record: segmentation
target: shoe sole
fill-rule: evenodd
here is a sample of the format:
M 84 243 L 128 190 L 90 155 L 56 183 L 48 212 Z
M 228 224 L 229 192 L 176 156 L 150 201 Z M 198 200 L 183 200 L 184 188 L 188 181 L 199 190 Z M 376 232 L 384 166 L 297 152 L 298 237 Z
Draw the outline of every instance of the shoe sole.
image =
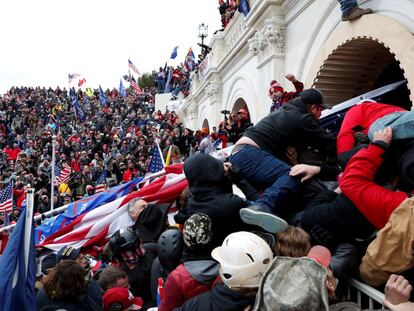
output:
M 244 223 L 250 224 L 259 226 L 268 232 L 272 233 L 276 233 L 281 232 L 286 230 L 288 226 L 287 222 L 280 218 L 272 214 L 251 209 L 247 208 L 242 208 L 239 212 L 241 218 Z

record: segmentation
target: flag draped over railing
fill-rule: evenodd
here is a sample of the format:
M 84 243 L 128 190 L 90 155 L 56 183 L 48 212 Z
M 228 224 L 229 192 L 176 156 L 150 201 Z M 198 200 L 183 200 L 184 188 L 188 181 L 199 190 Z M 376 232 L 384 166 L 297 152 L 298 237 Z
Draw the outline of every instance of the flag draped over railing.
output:
M 83 247 L 102 246 L 106 243 L 111 235 L 119 229 L 132 226 L 134 222 L 128 213 L 127 203 L 135 198 L 142 198 L 149 203 L 168 203 L 172 204 L 187 186 L 187 181 L 182 171 L 182 164 L 166 168 L 167 174 L 161 177 L 150 184 L 137 191 L 81 214 L 70 223 L 43 240 L 37 245 L 57 251 L 65 245 L 69 245 L 75 248 Z M 178 170 L 182 173 L 177 174 Z
M 42 224 L 35 229 L 35 240 L 36 244 L 40 243 L 45 239 L 73 221 L 77 217 L 83 213 L 85 213 L 107 203 L 115 200 L 130 193 L 133 189 L 142 179 L 142 176 L 127 183 L 116 186 L 100 193 L 74 202 L 69 204 L 66 212 L 51 218 L 45 219 Z

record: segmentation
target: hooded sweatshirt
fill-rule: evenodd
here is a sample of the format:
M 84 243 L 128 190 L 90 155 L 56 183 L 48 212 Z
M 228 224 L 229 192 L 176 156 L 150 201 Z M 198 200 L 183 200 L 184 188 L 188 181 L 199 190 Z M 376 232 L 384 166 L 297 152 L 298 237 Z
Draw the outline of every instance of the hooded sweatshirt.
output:
M 250 227 L 243 223 L 240 218 L 239 213 L 240 209 L 248 206 L 249 202 L 233 194 L 231 181 L 226 177 L 223 165 L 221 161 L 207 154 L 197 154 L 185 160 L 184 167 L 184 172 L 188 181 L 190 193 L 187 210 L 181 211 L 177 218 L 181 219 L 181 222 L 190 216 L 197 213 L 204 213 L 208 215 L 212 222 L 213 241 L 211 246 L 217 246 L 221 245 L 225 237 L 232 232 L 246 230 Z
M 213 260 L 197 260 L 195 261 L 189 261 L 182 264 L 175 269 L 168 277 L 164 289 L 164 296 L 158 310 L 161 311 L 171 311 L 182 306 L 184 302 L 202 293 L 209 291 L 211 288 L 218 275 L 219 269 L 219 264 Z

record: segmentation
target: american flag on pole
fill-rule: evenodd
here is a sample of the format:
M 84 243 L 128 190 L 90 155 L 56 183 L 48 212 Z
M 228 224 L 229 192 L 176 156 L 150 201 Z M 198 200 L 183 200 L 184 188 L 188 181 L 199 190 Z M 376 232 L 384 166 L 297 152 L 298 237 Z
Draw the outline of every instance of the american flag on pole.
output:
M 179 164 L 166 168 L 167 174 L 159 178 L 150 184 L 137 191 L 96 208 L 80 215 L 69 224 L 40 242 L 38 245 L 57 251 L 63 246 L 68 245 L 76 248 L 81 247 L 86 248 L 94 246 L 103 246 L 108 240 L 111 235 L 122 228 L 131 227 L 136 222 L 128 215 L 128 202 L 136 198 L 142 198 L 149 203 L 157 203 L 155 204 L 169 203 L 173 204 L 176 199 L 187 186 L 187 181 L 182 171 L 183 164 Z
M 154 151 L 150 162 L 147 169 L 147 172 L 154 173 L 161 171 L 164 169 L 164 165 L 160 149 L 159 150 L 158 143 Z
M 134 65 L 130 59 L 128 59 L 128 66 L 132 71 L 138 75 L 140 75 L 140 73 L 136 66 Z
M 66 163 L 65 163 L 62 168 L 57 165 L 55 165 L 55 185 L 59 185 L 62 183 L 67 182 L 70 178 L 71 171 L 71 167 Z
M 13 202 L 13 186 L 11 182 L 7 187 L 0 191 L 0 211 L 4 211 L 5 209 L 8 213 L 9 212 L 12 210 Z
M 142 90 L 141 89 L 138 85 L 134 78 L 132 77 L 130 81 L 130 85 L 138 95 L 141 94 L 142 94 Z
M 107 172 L 108 171 L 104 170 L 99 177 L 96 182 L 95 190 L 95 194 L 105 191 L 106 184 L 104 184 L 106 179 L 107 173 Z

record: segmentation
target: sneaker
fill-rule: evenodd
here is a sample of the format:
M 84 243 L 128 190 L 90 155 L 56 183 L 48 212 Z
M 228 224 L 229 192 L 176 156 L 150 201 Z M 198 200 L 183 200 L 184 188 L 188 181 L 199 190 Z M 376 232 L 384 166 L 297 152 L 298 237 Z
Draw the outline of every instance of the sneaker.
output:
M 281 232 L 287 229 L 288 225 L 286 221 L 268 212 L 264 211 L 264 209 L 257 205 L 253 205 L 246 208 L 243 208 L 239 210 L 240 217 L 245 224 L 250 224 L 259 226 L 265 230 L 271 233 L 276 233 Z
M 342 21 L 348 21 L 356 19 L 362 16 L 362 15 L 374 13 L 373 12 L 371 9 L 364 9 L 357 7 L 353 9 L 347 14 L 346 15 L 342 15 Z

